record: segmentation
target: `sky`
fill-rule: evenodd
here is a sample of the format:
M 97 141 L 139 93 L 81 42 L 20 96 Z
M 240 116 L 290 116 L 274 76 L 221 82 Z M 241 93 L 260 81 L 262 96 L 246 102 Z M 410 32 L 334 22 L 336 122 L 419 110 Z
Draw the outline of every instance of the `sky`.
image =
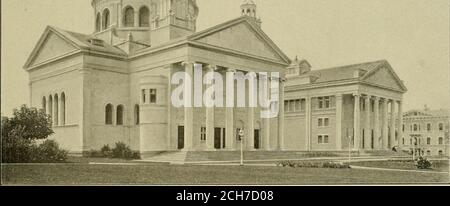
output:
M 404 82 L 409 91 L 404 96 L 404 110 L 421 109 L 426 105 L 433 109 L 450 108 L 450 99 L 449 4 L 449 0 L 281 0 L 254 0 L 258 6 L 257 14 L 263 22 L 262 28 L 281 49 L 291 58 L 298 56 L 309 61 L 315 69 L 319 69 L 384 59 L 388 60 L 398 75 Z M 64 29 L 89 34 L 94 30 L 94 15 L 89 0 L 1 0 L 1 115 L 11 115 L 12 109 L 29 102 L 28 75 L 22 68 L 31 52 L 48 24 Z M 211 27 L 239 16 L 241 0 L 197 0 L 200 10 L 197 26 L 198 31 Z

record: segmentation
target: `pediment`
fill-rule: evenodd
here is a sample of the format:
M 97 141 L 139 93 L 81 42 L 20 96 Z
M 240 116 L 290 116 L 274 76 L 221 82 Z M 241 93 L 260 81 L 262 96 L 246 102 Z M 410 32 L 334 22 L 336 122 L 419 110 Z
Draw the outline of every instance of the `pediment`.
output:
M 51 29 L 47 29 L 39 41 L 29 58 L 25 66 L 26 67 L 31 67 L 50 60 L 72 53 L 79 50 L 73 43 L 65 39 L 59 34 L 58 34 Z
M 280 61 L 289 64 L 289 59 L 282 52 L 268 37 L 262 30 L 245 18 L 241 18 L 234 22 L 224 24 L 192 36 L 191 40 L 202 44 L 246 54 L 253 56 L 261 57 L 275 61 Z
M 372 72 L 366 74 L 366 75 L 363 79 L 363 81 L 373 84 L 400 91 L 406 91 L 406 87 L 404 86 L 402 82 L 390 67 L 389 65 L 381 65 L 380 67 Z

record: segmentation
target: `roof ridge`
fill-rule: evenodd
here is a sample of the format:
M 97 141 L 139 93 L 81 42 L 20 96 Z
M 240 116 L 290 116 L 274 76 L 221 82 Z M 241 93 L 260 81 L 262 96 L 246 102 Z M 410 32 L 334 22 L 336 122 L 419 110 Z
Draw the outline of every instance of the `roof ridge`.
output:
M 358 63 L 354 64 L 346 65 L 339 66 L 326 68 L 315 70 L 313 71 L 320 71 L 327 70 L 338 69 L 342 68 L 353 67 L 365 65 L 375 64 L 379 64 L 387 62 L 387 60 L 383 59 L 384 60 L 380 60 L 368 62 Z

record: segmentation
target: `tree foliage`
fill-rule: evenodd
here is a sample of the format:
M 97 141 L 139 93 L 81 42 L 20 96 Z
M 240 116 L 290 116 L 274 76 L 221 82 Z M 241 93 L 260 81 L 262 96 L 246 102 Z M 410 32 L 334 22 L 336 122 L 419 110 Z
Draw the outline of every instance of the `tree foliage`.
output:
M 52 122 L 50 116 L 46 114 L 41 110 L 34 108 L 30 108 L 23 104 L 19 109 L 15 109 L 12 118 L 6 118 L 2 120 L 2 137 L 6 136 L 10 136 L 12 131 L 17 131 L 19 128 L 21 131 L 21 137 L 28 140 L 36 140 L 45 139 L 54 133 L 51 127 Z

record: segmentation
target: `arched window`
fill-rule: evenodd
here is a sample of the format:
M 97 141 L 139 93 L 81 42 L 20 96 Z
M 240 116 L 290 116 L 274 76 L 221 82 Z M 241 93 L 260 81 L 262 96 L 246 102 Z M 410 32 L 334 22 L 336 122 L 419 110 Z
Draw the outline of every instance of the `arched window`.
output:
M 106 8 L 103 12 L 102 26 L 103 30 L 105 30 L 109 28 L 110 22 L 110 11 L 107 9 Z
M 50 115 L 50 117 L 53 117 L 53 97 L 50 95 L 48 99 L 48 115 Z
M 443 123 L 439 123 L 439 131 L 443 131 L 444 129 L 444 124 Z
M 439 141 L 438 139 L 439 145 L 443 145 L 443 138 L 441 137 L 439 137 Z
M 140 109 L 139 105 L 136 104 L 134 110 L 135 125 L 139 125 L 140 123 Z
M 119 125 L 123 125 L 123 111 L 124 109 L 122 105 L 118 105 L 120 106 L 117 106 L 116 120 L 116 124 Z
M 46 100 L 47 102 L 45 95 L 42 100 L 42 110 L 46 115 L 46 107 L 47 103 Z
M 416 124 L 414 124 L 414 131 L 418 131 L 418 125 Z
M 60 99 L 61 103 L 60 102 L 61 106 L 61 112 L 60 110 L 61 116 L 61 120 L 60 118 L 61 125 L 65 125 L 66 123 L 66 97 L 64 91 L 61 95 L 61 101 Z
M 123 23 L 125 27 L 134 27 L 134 9 L 130 6 L 129 6 L 125 8 L 124 14 Z
M 113 112 L 113 108 L 112 104 L 108 104 L 107 106 L 106 104 L 105 111 L 105 124 L 108 125 L 112 125 L 113 119 L 112 121 L 113 117 L 112 119 L 113 114 L 112 116 Z
M 142 7 L 139 11 L 139 26 L 142 27 L 148 27 L 150 26 L 149 19 L 150 21 L 150 16 L 149 12 L 150 13 L 148 8 L 144 6 L 145 7 Z
M 58 105 L 59 107 L 59 101 L 58 94 L 55 94 L 54 101 L 54 116 L 53 118 L 54 122 L 53 122 L 55 126 L 59 125 L 59 110 Z
M 96 21 L 95 26 L 96 32 L 99 32 L 101 29 L 101 16 L 99 12 L 96 17 Z

